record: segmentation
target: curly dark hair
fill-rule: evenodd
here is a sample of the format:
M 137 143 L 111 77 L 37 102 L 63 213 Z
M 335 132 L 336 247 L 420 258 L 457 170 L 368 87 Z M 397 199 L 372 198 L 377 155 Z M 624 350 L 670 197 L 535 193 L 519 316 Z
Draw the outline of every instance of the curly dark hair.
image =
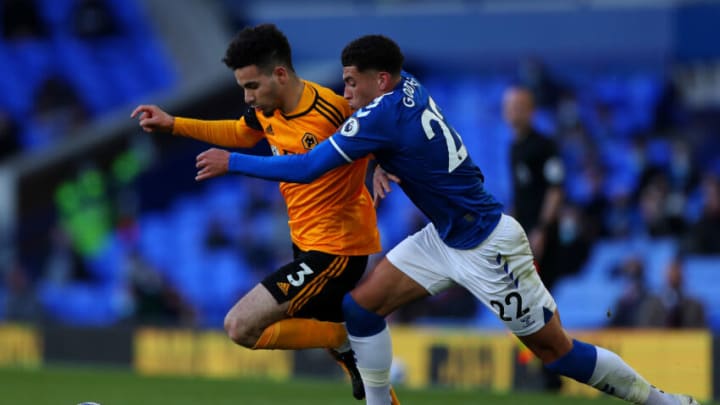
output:
M 261 71 L 270 72 L 275 66 L 282 65 L 294 73 L 290 45 L 285 35 L 273 24 L 261 24 L 253 27 L 246 27 L 237 33 L 227 48 L 223 61 L 229 68 L 233 70 L 252 65 L 256 65 Z
M 343 49 L 341 59 L 344 67 L 350 66 L 354 66 L 361 72 L 370 69 L 387 72 L 394 75 L 399 74 L 402 68 L 404 57 L 398 45 L 391 39 L 382 35 L 367 35 L 356 39 L 351 42 Z

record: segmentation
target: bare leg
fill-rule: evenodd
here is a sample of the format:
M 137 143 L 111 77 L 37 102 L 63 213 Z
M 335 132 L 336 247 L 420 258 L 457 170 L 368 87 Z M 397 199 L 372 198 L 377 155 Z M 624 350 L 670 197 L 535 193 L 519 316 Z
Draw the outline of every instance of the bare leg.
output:
M 265 329 L 272 324 L 281 320 L 287 318 L 286 312 L 289 305 L 289 301 L 279 305 L 270 292 L 262 284 L 258 284 L 234 305 L 225 317 L 224 326 L 229 337 L 237 344 L 248 348 L 253 348 Z

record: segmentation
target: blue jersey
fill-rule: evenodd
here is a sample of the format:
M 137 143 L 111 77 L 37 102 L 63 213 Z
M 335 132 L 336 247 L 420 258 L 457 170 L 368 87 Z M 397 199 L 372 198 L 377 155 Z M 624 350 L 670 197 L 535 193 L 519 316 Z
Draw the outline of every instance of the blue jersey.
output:
M 461 249 L 475 247 L 485 239 L 498 222 L 502 209 L 501 204 L 484 189 L 482 171 L 473 163 L 460 136 L 447 121 L 424 87 L 410 74 L 403 72 L 401 81 L 393 91 L 377 98 L 370 104 L 354 113 L 331 139 L 338 152 L 349 160 L 354 160 L 372 153 L 383 168 L 401 179 L 400 186 L 409 198 L 433 223 L 445 243 L 452 247 Z
M 460 136 L 448 123 L 435 103 L 421 84 L 410 74 L 402 71 L 402 79 L 393 91 L 376 98 L 372 103 L 356 111 L 327 142 L 322 142 L 308 154 L 268 157 L 249 156 L 232 153 L 229 170 L 272 180 L 306 182 L 339 165 L 372 154 L 384 169 L 400 178 L 400 186 L 406 194 L 434 225 L 443 241 L 450 247 L 464 249 L 476 247 L 489 235 L 500 219 L 503 205 L 484 189 L 482 173 L 469 156 Z

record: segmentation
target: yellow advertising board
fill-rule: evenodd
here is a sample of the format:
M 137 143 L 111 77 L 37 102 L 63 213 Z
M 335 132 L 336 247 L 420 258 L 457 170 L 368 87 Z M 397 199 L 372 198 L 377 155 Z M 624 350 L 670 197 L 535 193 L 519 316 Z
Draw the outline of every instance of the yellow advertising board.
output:
M 394 360 L 395 366 L 401 369 L 405 377 L 403 382 L 412 387 L 421 387 L 431 385 L 484 388 L 500 390 L 511 389 L 513 366 L 513 339 L 503 334 L 482 334 L 475 330 L 451 330 L 440 328 L 423 328 L 391 326 Z
M 403 383 L 413 387 L 422 387 L 432 385 L 459 387 L 485 388 L 500 391 L 511 390 L 514 377 L 517 339 L 509 334 L 497 333 L 488 334 L 479 330 L 467 329 L 420 328 L 391 326 L 395 367 L 403 376 Z M 687 393 L 701 399 L 712 398 L 712 337 L 707 331 L 631 331 L 604 330 L 602 331 L 572 333 L 575 338 L 604 347 L 618 354 L 651 383 L 667 391 Z M 598 391 L 569 379 L 564 379 L 562 393 L 574 395 L 595 396 L 600 394 Z M 538 359 L 535 366 L 540 367 Z
M 577 333 L 573 335 L 580 339 L 606 348 L 615 352 L 652 384 L 669 392 L 682 392 L 700 399 L 709 399 L 712 395 L 712 337 L 707 331 L 629 330 L 604 330 L 595 332 Z M 563 385 L 563 392 L 575 395 L 598 395 L 596 391 L 567 378 Z
M 414 388 L 440 386 L 507 391 L 515 389 L 518 341 L 513 335 L 501 332 L 488 333 L 482 330 L 391 326 L 395 376 L 401 376 L 401 383 Z M 249 376 L 283 379 L 290 378 L 293 372 L 294 351 L 273 350 L 254 351 L 236 346 L 221 331 L 203 331 L 152 329 L 139 329 L 135 334 L 134 365 L 139 372 L 149 374 L 185 374 L 224 377 Z M 702 331 L 630 331 L 605 330 L 592 332 L 576 332 L 573 336 L 616 352 L 651 383 L 668 391 L 688 393 L 700 399 L 707 399 L 712 397 L 712 339 L 709 333 Z M 595 396 L 600 392 L 566 378 L 561 392 L 572 395 Z M 533 360 L 528 368 L 537 370 L 540 366 L 539 361 Z
M 42 364 L 42 344 L 41 339 L 37 332 L 34 328 L 18 325 L 5 324 L 0 326 L 0 366 L 10 366 L 33 367 L 38 366 Z
M 284 379 L 291 376 L 293 368 L 292 351 L 273 350 L 254 351 L 235 345 L 224 333 L 217 331 L 174 330 L 143 328 L 135 332 L 134 359 L 134 368 L 143 374 L 181 374 L 220 377 L 252 376 Z

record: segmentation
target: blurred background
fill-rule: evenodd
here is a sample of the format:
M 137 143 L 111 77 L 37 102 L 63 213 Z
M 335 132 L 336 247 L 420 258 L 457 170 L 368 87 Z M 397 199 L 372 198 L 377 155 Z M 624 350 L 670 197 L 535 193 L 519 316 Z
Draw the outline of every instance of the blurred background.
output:
M 194 181 L 194 156 L 207 148 L 197 141 L 142 133 L 129 115 L 138 103 L 155 103 L 175 115 L 207 119 L 238 118 L 244 110 L 242 92 L 221 60 L 232 35 L 245 25 L 272 21 L 288 36 L 299 76 L 342 91 L 340 53 L 345 44 L 361 34 L 382 33 L 396 40 L 406 55 L 406 68 L 424 83 L 485 174 L 487 187 L 512 213 L 515 207 L 511 151 L 514 133 L 503 117 L 503 93 L 514 84 L 528 87 L 536 100 L 532 126 L 555 145 L 565 169 L 562 201 L 553 231 L 555 261 L 540 273 L 553 276 L 552 289 L 567 329 L 613 341 L 616 348 L 659 346 L 645 356 L 656 356 L 674 337 L 691 339 L 699 359 L 697 396 L 720 398 L 719 374 L 712 371 L 720 361 L 715 336 L 720 334 L 720 27 L 720 2 L 708 0 L 318 0 L 305 2 L 236 0 L 0 0 L 0 342 L 17 332 L 36 343 L 34 357 L 9 356 L 8 364 L 36 364 L 60 361 L 125 364 L 147 371 L 181 372 L 185 369 L 138 360 L 145 340 L 164 342 L 163 332 L 222 335 L 222 319 L 232 304 L 264 276 L 292 257 L 285 208 L 276 184 L 232 175 L 199 184 Z M 423 340 L 416 330 L 454 331 L 463 336 L 501 335 L 514 362 L 515 381 L 488 383 L 491 388 L 549 388 L 528 357 L 505 335 L 497 319 L 463 290 L 453 290 L 399 310 L 391 319 L 401 338 L 427 341 L 428 361 L 399 355 L 396 381 L 417 385 L 484 385 L 435 372 L 452 357 L 455 343 L 436 343 L 431 332 Z M 383 248 L 387 250 L 427 222 L 397 188 L 378 209 Z M 319 373 L 310 354 L 300 354 L 289 373 Z M 643 329 L 643 344 L 628 343 L 606 328 Z

